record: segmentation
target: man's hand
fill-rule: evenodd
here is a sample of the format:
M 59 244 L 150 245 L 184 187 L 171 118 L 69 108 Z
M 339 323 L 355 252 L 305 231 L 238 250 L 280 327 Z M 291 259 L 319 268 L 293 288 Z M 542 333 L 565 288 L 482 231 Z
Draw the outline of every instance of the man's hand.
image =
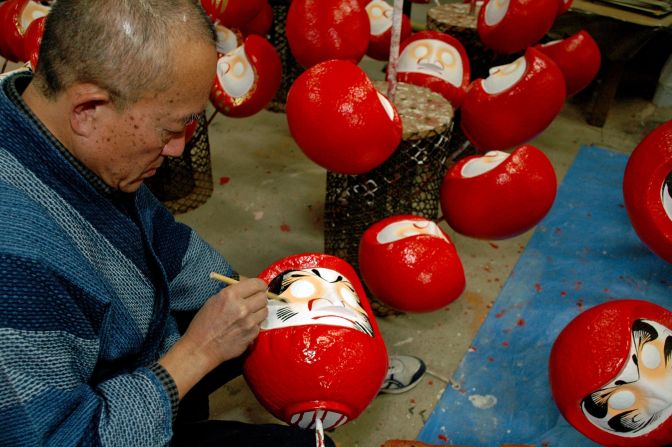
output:
M 230 285 L 208 300 L 195 316 L 184 335 L 158 362 L 169 372 L 176 384 L 181 398 L 206 374 L 223 362 L 241 355 L 257 336 L 260 330 L 260 325 L 267 316 L 266 284 L 260 278 L 241 279 L 238 284 Z

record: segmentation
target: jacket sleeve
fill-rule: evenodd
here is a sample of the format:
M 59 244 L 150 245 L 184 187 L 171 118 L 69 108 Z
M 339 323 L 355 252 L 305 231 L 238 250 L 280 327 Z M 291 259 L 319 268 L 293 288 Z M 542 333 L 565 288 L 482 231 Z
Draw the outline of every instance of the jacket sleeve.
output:
M 3 273 L 0 285 L 0 413 L 3 428 L 0 432 L 0 445 L 14 446 L 71 445 L 128 446 L 158 446 L 167 444 L 172 436 L 172 418 L 170 401 L 164 388 L 154 373 L 144 367 L 122 373 L 95 384 L 96 370 L 101 344 L 99 334 L 102 326 L 110 324 L 106 319 L 106 303 L 101 303 L 73 284 L 34 261 L 3 254 L 0 258 L 0 269 Z

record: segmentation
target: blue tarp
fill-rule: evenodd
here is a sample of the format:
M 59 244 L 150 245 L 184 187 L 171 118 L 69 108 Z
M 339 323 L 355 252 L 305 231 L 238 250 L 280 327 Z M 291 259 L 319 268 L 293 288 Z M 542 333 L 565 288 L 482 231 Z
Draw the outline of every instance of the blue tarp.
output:
M 453 378 L 458 386 L 448 386 L 417 439 L 430 444 L 459 444 L 483 446 L 498 446 L 505 443 L 520 443 L 548 447 L 592 447 L 597 446 L 571 427 L 561 416 L 552 398 L 548 378 L 548 359 L 553 342 L 564 327 L 583 310 L 612 299 L 629 298 L 644 299 L 672 310 L 672 267 L 645 247 L 632 228 L 623 202 L 622 181 L 628 156 L 597 147 L 582 146 L 560 187 L 553 208 L 538 226 Z

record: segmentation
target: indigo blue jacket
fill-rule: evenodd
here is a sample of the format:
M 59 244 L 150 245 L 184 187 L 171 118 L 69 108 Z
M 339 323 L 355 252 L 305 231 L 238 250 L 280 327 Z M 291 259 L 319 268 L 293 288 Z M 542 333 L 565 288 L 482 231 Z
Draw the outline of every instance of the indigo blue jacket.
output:
M 54 445 L 158 446 L 167 444 L 172 434 L 171 405 L 165 389 L 148 367 L 179 338 L 173 311 L 197 309 L 221 287 L 207 278 L 210 270 L 232 275 L 232 269 L 221 256 L 185 225 L 178 223 L 144 185 L 136 194 L 103 194 L 65 158 L 48 134 L 7 96 L 7 86 L 13 76 L 0 82 L 0 446 Z

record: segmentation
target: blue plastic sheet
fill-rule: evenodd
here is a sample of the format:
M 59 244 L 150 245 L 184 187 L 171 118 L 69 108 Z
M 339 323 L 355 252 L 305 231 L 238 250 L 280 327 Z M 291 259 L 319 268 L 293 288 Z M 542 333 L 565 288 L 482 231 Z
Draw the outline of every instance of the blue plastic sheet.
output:
M 622 180 L 628 156 L 597 147 L 582 146 L 560 187 L 553 208 L 537 228 L 472 344 L 453 377 L 457 385 L 448 386 L 420 434 L 417 440 L 438 445 L 461 444 L 479 446 L 497 446 L 507 443 L 529 444 L 544 447 L 589 447 L 598 446 L 570 426 L 560 414 L 553 400 L 548 379 L 548 359 L 553 342 L 565 326 L 583 310 L 612 299 L 629 298 L 644 299 L 670 309 L 672 305 L 672 267 L 645 247 L 632 228 L 623 203 Z

